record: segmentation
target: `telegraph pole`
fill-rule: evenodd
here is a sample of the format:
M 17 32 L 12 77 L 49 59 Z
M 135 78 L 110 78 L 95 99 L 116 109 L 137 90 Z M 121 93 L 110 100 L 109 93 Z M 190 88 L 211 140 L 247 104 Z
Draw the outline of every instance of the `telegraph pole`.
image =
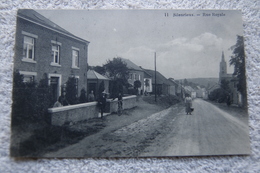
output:
M 156 72 L 156 51 L 154 56 L 155 70 L 155 102 L 157 102 L 157 85 Z

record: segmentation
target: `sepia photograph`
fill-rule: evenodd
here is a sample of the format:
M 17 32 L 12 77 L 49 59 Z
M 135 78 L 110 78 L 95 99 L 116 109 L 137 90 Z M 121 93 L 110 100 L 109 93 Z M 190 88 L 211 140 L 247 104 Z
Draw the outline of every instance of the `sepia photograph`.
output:
M 250 155 L 246 74 L 242 12 L 238 10 L 46 10 L 18 9 L 16 18 L 15 51 L 13 62 L 13 78 L 11 126 L 11 140 L 10 153 L 12 157 L 55 158 L 161 157 L 187 156 Z

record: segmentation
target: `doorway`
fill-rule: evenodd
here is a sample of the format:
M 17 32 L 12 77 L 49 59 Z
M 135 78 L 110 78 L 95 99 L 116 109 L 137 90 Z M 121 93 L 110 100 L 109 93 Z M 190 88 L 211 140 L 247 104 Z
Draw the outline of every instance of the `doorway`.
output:
M 52 91 L 53 100 L 54 102 L 58 100 L 59 94 L 59 77 L 51 77 L 50 79 L 51 93 Z

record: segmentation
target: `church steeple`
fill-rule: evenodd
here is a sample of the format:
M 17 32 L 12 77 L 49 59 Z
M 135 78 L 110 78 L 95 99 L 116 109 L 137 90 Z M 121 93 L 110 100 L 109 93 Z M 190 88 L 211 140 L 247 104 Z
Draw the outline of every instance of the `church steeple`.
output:
M 222 58 L 220 64 L 219 79 L 221 82 L 221 79 L 227 75 L 227 66 L 224 55 L 224 53 L 222 50 Z
M 222 62 L 225 62 L 224 53 L 222 50 Z

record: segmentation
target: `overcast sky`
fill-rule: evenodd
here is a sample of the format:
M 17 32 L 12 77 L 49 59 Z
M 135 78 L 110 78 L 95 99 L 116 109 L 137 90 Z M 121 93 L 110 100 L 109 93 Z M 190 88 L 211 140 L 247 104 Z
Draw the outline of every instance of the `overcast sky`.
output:
M 154 51 L 157 55 L 157 70 L 163 74 L 167 78 L 171 77 L 176 79 L 206 77 L 218 77 L 219 71 L 219 63 L 221 59 L 222 51 L 224 51 L 226 61 L 228 61 L 232 52 L 229 48 L 236 43 L 236 35 L 243 35 L 242 24 L 242 20 L 240 11 L 215 11 L 167 10 L 86 10 L 69 10 L 58 10 L 36 10 L 41 14 L 73 34 L 86 40 L 90 41 L 88 56 L 88 63 L 91 65 L 102 65 L 106 63 L 106 60 L 116 57 L 120 57 L 129 59 L 137 65 L 149 69 L 154 69 Z M 212 13 L 221 13 L 225 16 L 212 16 Z M 184 14 L 185 16 L 177 16 L 173 17 L 173 15 Z M 204 13 L 210 14 L 210 16 L 203 16 Z M 232 74 L 233 67 L 228 69 Z M 168 12 L 168 18 L 164 15 Z M 193 14 L 193 16 L 187 16 L 189 14 Z

